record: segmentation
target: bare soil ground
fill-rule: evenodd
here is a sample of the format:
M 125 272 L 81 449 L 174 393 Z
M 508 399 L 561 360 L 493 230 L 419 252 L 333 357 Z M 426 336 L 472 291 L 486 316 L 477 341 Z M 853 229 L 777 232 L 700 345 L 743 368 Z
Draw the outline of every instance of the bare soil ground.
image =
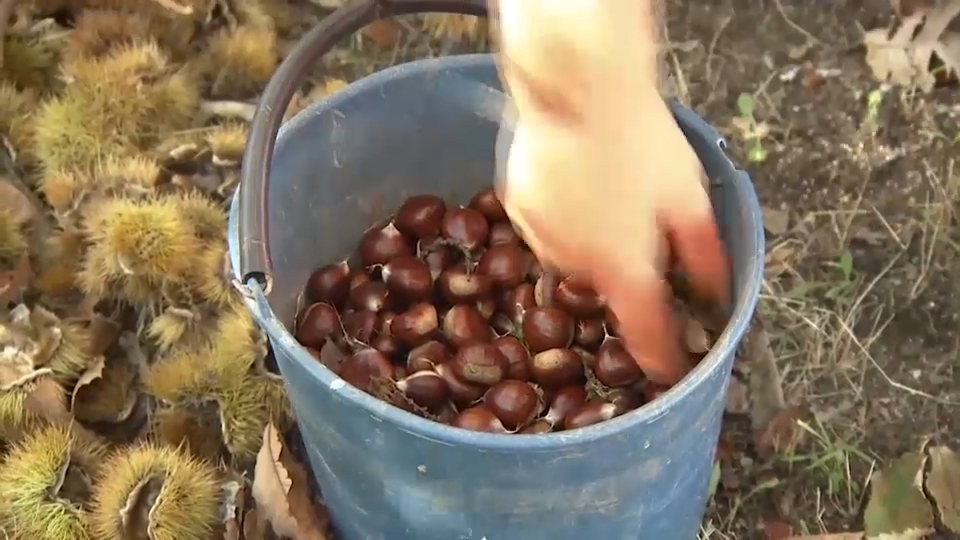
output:
M 949 444 L 960 438 L 960 390 L 953 380 L 958 361 L 960 295 L 956 294 L 956 276 L 960 275 L 960 229 L 955 211 L 960 200 L 960 167 L 956 167 L 960 92 L 946 87 L 925 95 L 880 85 L 870 74 L 859 46 L 864 30 L 884 26 L 894 18 L 887 0 L 726 0 L 710 3 L 675 0 L 668 9 L 671 65 L 677 95 L 725 133 L 736 159 L 750 171 L 768 215 L 768 268 L 760 312 L 769 333 L 788 403 L 809 405 L 817 416 L 805 424 L 806 441 L 794 451 L 768 460 L 756 457 L 751 440 L 730 424 L 736 466 L 724 476 L 704 527 L 703 538 L 774 538 L 770 523 L 790 522 L 795 535 L 859 530 L 869 476 L 887 460 L 918 447 L 928 438 Z M 753 95 L 753 119 L 766 133 L 756 140 L 744 136 L 738 95 Z

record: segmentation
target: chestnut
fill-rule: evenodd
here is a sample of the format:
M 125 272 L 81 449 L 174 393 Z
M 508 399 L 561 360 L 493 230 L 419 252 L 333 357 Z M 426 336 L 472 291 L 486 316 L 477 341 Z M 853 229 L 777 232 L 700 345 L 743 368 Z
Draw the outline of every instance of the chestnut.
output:
M 582 359 L 574 350 L 563 348 L 553 348 L 539 353 L 534 356 L 531 363 L 531 369 L 533 380 L 545 388 L 557 388 L 582 382 L 585 373 Z
M 510 222 L 500 221 L 499 222 L 491 223 L 489 232 L 488 245 L 493 246 L 505 244 L 514 244 L 519 246 L 521 240 L 514 227 Z
M 503 313 L 507 315 L 514 324 L 520 324 L 524 312 L 537 306 L 534 294 L 534 285 L 527 283 L 522 283 L 516 287 L 502 293 L 500 297 L 499 308 Z
M 397 339 L 392 336 L 385 334 L 376 334 L 371 338 L 369 343 L 371 347 L 380 351 L 387 355 L 388 357 L 392 357 L 401 351 L 401 345 Z
M 395 337 L 402 343 L 411 347 L 419 345 L 427 341 L 439 328 L 439 318 L 435 306 L 429 303 L 423 302 L 414 305 L 406 311 L 394 317 L 390 326 L 390 334 Z
M 606 334 L 603 321 L 600 319 L 580 319 L 576 324 L 574 339 L 574 343 L 582 347 L 590 349 L 599 346 L 602 342 Z
M 641 407 L 644 403 L 642 392 L 637 392 L 635 388 L 631 387 L 627 388 L 615 388 L 606 396 L 606 400 L 616 406 L 619 414 L 623 414 Z
M 427 244 L 422 241 L 418 243 L 418 251 L 419 257 L 427 264 L 433 280 L 437 280 L 442 271 L 452 267 L 457 261 L 457 255 L 455 249 L 451 246 L 435 242 Z
M 580 318 L 591 318 L 603 316 L 605 307 L 605 302 L 591 287 L 572 276 L 569 276 L 558 284 L 555 293 L 556 302 L 569 313 Z
M 437 410 L 447 403 L 449 398 L 449 389 L 444 379 L 434 371 L 420 371 L 411 374 L 405 378 L 398 381 L 397 386 L 399 390 L 417 405 L 429 410 Z
M 525 311 L 522 316 L 521 325 L 523 335 L 532 353 L 538 353 L 549 349 L 560 348 L 567 348 L 572 344 L 575 332 L 575 326 L 574 319 L 560 308 L 539 306 Z
M 701 322 L 692 316 L 689 315 L 685 317 L 684 326 L 684 343 L 687 351 L 695 355 L 700 356 L 709 352 L 711 344 L 709 334 Z
M 514 288 L 523 282 L 529 262 L 527 252 L 515 244 L 499 244 L 491 247 L 484 252 L 478 263 L 476 271 L 481 274 L 489 276 L 494 286 L 501 288 Z
M 489 221 L 506 221 L 508 216 L 493 187 L 490 187 L 475 194 L 471 199 L 468 205 L 469 208 L 477 210 Z
M 483 317 L 488 320 L 495 315 L 497 308 L 497 303 L 494 298 L 488 297 L 476 301 L 475 306 Z
M 550 433 L 554 431 L 554 426 L 544 419 L 537 419 L 528 426 L 522 429 L 519 433 L 522 434 L 528 434 L 533 435 Z
M 653 383 L 648 381 L 644 389 L 644 397 L 647 402 L 653 401 L 668 391 L 670 387 L 665 385 Z
M 376 330 L 377 320 L 377 313 L 372 311 L 361 310 L 347 312 L 342 317 L 343 327 L 348 337 L 356 341 L 365 343 L 369 342 Z
M 445 337 L 456 347 L 461 347 L 470 342 L 490 342 L 494 337 L 494 332 L 482 314 L 473 306 L 462 304 L 456 304 L 444 316 L 442 329 Z
M 385 354 L 373 348 L 364 348 L 347 357 L 340 366 L 338 375 L 346 382 L 366 392 L 371 392 L 371 386 L 374 381 L 391 379 L 393 372 L 393 366 Z
M 347 260 L 337 263 L 326 265 L 316 270 L 309 276 L 306 287 L 306 295 L 313 302 L 324 302 L 340 307 L 346 300 L 349 292 L 350 276 L 351 269 Z
M 439 289 L 446 300 L 451 303 L 471 302 L 486 297 L 491 291 L 493 284 L 489 275 L 468 271 L 464 266 L 456 266 L 441 272 L 438 278 Z
M 406 368 L 409 373 L 413 373 L 426 370 L 433 370 L 435 367 L 448 360 L 449 356 L 448 352 L 445 346 L 438 341 L 433 340 L 422 344 L 412 349 L 407 355 Z
M 360 241 L 359 254 L 362 264 L 366 267 L 385 264 L 395 257 L 412 254 L 406 239 L 394 223 L 390 222 L 386 226 L 372 228 L 365 233 Z
M 542 271 L 540 276 L 536 281 L 534 287 L 534 296 L 537 306 L 550 307 L 556 305 L 556 291 L 560 281 L 560 276 L 554 272 L 546 271 Z
M 529 257 L 530 263 L 526 275 L 526 279 L 534 283 L 539 280 L 543 273 L 543 268 L 541 264 L 534 256 Z
M 455 375 L 462 380 L 469 383 L 487 386 L 495 385 L 503 379 L 509 367 L 509 360 L 490 342 L 473 342 L 465 345 L 455 352 L 450 363 Z
M 507 379 L 522 381 L 529 381 L 531 377 L 530 366 L 530 353 L 517 337 L 510 335 L 505 335 L 494 340 L 493 344 L 508 361 L 508 366 L 506 374 Z
M 357 287 L 363 284 L 371 281 L 369 273 L 364 269 L 351 271 L 349 279 L 348 291 L 353 291 Z
M 468 208 L 449 209 L 444 216 L 441 228 L 442 236 L 448 239 L 465 251 L 473 251 L 482 246 L 486 242 L 489 232 L 489 226 L 487 220 L 479 211 Z
M 537 417 L 542 409 L 542 405 L 540 396 L 534 387 L 525 382 L 513 380 L 504 380 L 491 387 L 485 394 L 483 400 L 485 406 L 491 410 L 508 430 L 515 431 L 527 425 Z
M 595 357 L 593 370 L 598 380 L 608 387 L 617 387 L 628 386 L 635 383 L 644 377 L 644 373 L 634 358 L 629 354 L 620 338 L 608 337 L 600 346 Z
M 481 405 L 462 410 L 451 422 L 451 426 L 473 431 L 505 434 L 510 432 L 491 410 Z
M 336 309 L 328 303 L 319 302 L 311 305 L 300 315 L 295 332 L 295 337 L 299 343 L 309 348 L 321 349 L 328 338 L 337 338 L 343 336 L 343 327 Z
M 585 403 L 567 416 L 564 421 L 563 428 L 566 430 L 576 429 L 600 423 L 612 419 L 620 414 L 618 407 L 612 403 L 598 401 Z
M 435 371 L 447 384 L 450 394 L 450 399 L 458 409 L 463 409 L 472 405 L 481 399 L 486 389 L 484 386 L 465 382 L 456 375 L 451 362 L 446 362 L 436 366 Z
M 406 301 L 415 302 L 427 300 L 431 297 L 433 290 L 433 278 L 427 264 L 415 256 L 408 255 L 395 258 L 384 265 L 381 271 L 382 278 L 390 293 Z
M 387 306 L 387 298 L 389 293 L 387 287 L 384 283 L 377 281 L 369 281 L 360 284 L 351 290 L 349 296 L 351 305 L 354 309 L 374 312 L 378 312 Z
M 412 238 L 419 239 L 425 239 L 434 238 L 439 235 L 440 228 L 446 208 L 445 200 L 435 195 L 425 194 L 408 197 L 397 211 L 394 220 L 395 225 L 400 232 Z
M 587 400 L 587 393 L 583 385 L 570 385 L 558 389 L 550 403 L 548 410 L 543 419 L 549 423 L 551 427 L 562 427 L 565 420 L 569 415 L 581 407 Z

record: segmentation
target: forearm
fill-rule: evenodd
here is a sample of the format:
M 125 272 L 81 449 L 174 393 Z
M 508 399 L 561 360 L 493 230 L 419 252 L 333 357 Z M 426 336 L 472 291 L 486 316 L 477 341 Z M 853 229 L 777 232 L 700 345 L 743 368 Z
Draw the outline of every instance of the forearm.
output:
M 642 115 L 645 109 L 659 100 L 658 87 L 660 56 L 659 32 L 662 0 L 525 0 L 521 2 L 505 1 L 500 3 L 500 40 L 505 82 L 513 90 L 519 113 L 528 115 L 553 107 L 599 118 L 608 115 L 631 117 L 632 111 Z

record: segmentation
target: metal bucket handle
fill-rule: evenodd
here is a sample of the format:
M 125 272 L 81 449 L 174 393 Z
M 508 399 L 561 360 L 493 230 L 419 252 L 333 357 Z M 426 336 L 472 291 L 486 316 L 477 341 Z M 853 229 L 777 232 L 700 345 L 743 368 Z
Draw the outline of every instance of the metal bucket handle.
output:
M 272 263 L 267 245 L 268 235 L 268 200 L 270 170 L 276 139 L 287 108 L 308 70 L 345 37 L 378 20 L 402 15 L 433 12 L 487 16 L 487 0 L 352 0 L 328 16 L 304 36 L 296 48 L 285 58 L 272 77 L 259 101 L 255 115 L 251 123 L 247 143 L 244 151 L 240 178 L 238 227 L 239 239 L 239 274 L 244 285 L 255 279 L 266 297 L 272 288 Z

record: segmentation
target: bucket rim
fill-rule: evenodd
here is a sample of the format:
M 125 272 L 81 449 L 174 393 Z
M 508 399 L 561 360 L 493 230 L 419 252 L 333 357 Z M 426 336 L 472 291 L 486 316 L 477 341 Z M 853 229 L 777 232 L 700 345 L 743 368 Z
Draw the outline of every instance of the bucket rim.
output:
M 316 383 L 324 386 L 337 397 L 382 422 L 387 422 L 406 432 L 447 445 L 473 447 L 480 451 L 512 452 L 549 451 L 618 436 L 667 415 L 707 380 L 722 374 L 725 352 L 734 355 L 749 326 L 758 301 L 763 277 L 764 234 L 759 201 L 747 173 L 736 168 L 724 153 L 724 141 L 718 137 L 710 146 L 723 156 L 723 176 L 731 176 L 732 183 L 724 184 L 743 204 L 745 213 L 754 224 L 756 251 L 748 264 L 746 284 L 736 296 L 729 322 L 711 349 L 686 377 L 650 403 L 616 418 L 572 431 L 519 436 L 469 431 L 426 419 L 389 404 L 352 386 L 319 362 L 297 342 L 285 323 L 272 310 L 261 286 L 254 278 L 243 287 L 250 290 L 244 300 L 258 324 L 267 333 L 275 348 L 281 349 L 302 367 Z M 389 67 L 360 79 L 311 105 L 282 126 L 277 136 L 275 156 L 279 155 L 281 147 L 315 116 L 336 109 L 357 95 L 376 89 L 394 79 L 433 74 L 440 70 L 495 66 L 493 54 L 479 53 L 417 60 Z M 238 190 L 231 201 L 229 225 L 229 256 L 234 277 L 239 281 L 239 242 L 237 226 Z M 691 110 L 676 103 L 673 114 L 681 126 L 695 129 L 701 127 L 690 124 L 692 119 L 702 120 Z M 721 393 L 714 400 L 726 399 Z

